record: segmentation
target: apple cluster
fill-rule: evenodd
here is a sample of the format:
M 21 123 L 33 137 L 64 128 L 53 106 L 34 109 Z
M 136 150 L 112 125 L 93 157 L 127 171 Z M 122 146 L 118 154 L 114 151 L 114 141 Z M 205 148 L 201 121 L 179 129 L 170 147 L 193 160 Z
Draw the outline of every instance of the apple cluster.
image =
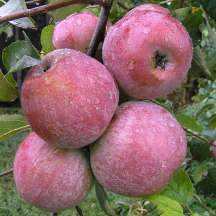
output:
M 14 176 L 17 188 L 22 197 L 31 204 L 43 210 L 51 212 L 58 212 L 77 205 L 87 196 L 95 179 L 108 190 L 123 195 L 135 197 L 145 197 L 162 191 L 169 181 L 174 172 L 178 169 L 185 157 L 187 145 L 185 133 L 181 126 L 173 116 L 164 108 L 147 100 L 143 101 L 135 99 L 152 99 L 165 96 L 178 87 L 183 81 L 190 67 L 192 58 L 192 45 L 190 37 L 182 24 L 172 17 L 168 9 L 152 4 L 144 4 L 133 9 L 112 26 L 108 23 L 108 28 L 103 45 L 102 54 L 104 65 L 97 60 L 85 54 L 97 23 L 97 17 L 89 12 L 78 13 L 70 16 L 55 26 L 53 37 L 53 43 L 56 49 L 42 58 L 41 64 L 31 68 L 24 81 L 21 92 L 21 100 L 23 111 L 33 131 L 20 145 L 14 161 Z M 120 103 L 118 86 L 134 100 Z

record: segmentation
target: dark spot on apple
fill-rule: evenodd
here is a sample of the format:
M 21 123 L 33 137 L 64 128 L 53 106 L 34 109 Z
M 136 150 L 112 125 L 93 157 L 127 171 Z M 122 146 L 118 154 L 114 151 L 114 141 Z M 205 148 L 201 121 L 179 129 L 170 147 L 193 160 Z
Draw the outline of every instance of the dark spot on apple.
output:
M 160 51 L 156 51 L 153 58 L 154 66 L 154 68 L 157 68 L 158 67 L 164 70 L 165 70 L 166 66 L 166 65 L 168 61 L 166 54 L 161 53 Z

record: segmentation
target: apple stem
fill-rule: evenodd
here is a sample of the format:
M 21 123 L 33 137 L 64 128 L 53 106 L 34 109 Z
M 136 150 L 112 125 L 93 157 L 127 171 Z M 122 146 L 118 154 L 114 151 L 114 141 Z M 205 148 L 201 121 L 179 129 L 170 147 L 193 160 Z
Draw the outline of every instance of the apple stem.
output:
M 106 6 L 110 6 L 112 2 L 112 0 L 102 0 L 104 1 L 98 0 L 70 0 L 66 1 L 59 1 L 40 6 L 34 8 L 28 9 L 21 11 L 9 14 L 10 15 L 2 16 L 0 19 L 0 24 L 4 22 L 13 20 L 24 17 L 30 17 L 34 15 L 45 13 L 46 13 L 49 11 L 53 10 L 67 6 L 74 4 L 96 4 Z
M 0 177 L 11 174 L 12 172 L 13 174 L 13 169 L 13 168 L 6 171 L 0 173 Z
M 79 215 L 79 216 L 83 216 L 83 214 L 81 208 L 78 206 L 75 207 Z
M 106 27 L 108 19 L 110 12 L 110 8 L 111 10 L 113 0 L 111 0 L 111 4 L 108 6 L 102 6 L 101 9 L 99 18 L 97 24 L 96 28 L 92 37 L 91 40 L 87 53 L 87 55 L 92 56 L 92 58 L 95 54 L 97 50 L 98 46 L 101 41 L 103 41 L 105 34 Z

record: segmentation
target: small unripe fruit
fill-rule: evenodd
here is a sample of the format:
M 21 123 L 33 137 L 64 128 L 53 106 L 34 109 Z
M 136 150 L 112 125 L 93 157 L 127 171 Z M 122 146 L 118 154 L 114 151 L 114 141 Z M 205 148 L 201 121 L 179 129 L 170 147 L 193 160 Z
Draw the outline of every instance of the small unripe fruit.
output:
M 150 99 L 165 96 L 167 95 L 177 88 L 184 80 L 191 65 L 192 57 L 192 45 L 190 37 L 183 25 L 174 18 L 170 16 L 168 10 L 157 5 L 142 5 L 132 10 L 110 28 L 104 40 L 102 53 L 104 64 L 114 76 L 117 80 L 121 88 L 130 96 L 141 99 L 146 98 Z
M 93 14 L 89 12 L 84 12 L 80 13 L 72 14 L 62 21 L 55 26 L 53 34 L 53 43 L 55 48 L 58 49 L 65 48 L 69 48 L 85 52 L 88 50 L 89 44 L 90 42 L 96 27 L 98 19 L 98 17 Z M 111 25 L 109 22 L 107 26 Z
M 42 64 L 34 67 L 30 70 L 24 81 L 21 92 L 21 100 L 24 113 L 33 130 L 44 140 L 51 144 L 61 148 L 79 148 L 87 145 L 93 142 L 100 137 L 110 122 L 113 115 L 118 104 L 118 99 L 119 93 L 114 79 L 107 69 L 98 61 L 78 51 L 70 49 L 59 49 L 50 53 L 42 59 Z
M 174 173 L 182 163 L 186 153 L 186 149 L 187 145 L 185 133 L 181 126 L 176 120 L 168 111 L 161 107 L 152 103 L 144 102 L 128 102 L 121 105 L 113 119 L 109 127 L 103 136 L 91 149 L 91 166 L 94 174 L 99 183 L 111 191 L 119 194 L 137 197 L 141 197 L 151 195 L 160 192 L 167 184 Z
M 80 203 L 87 195 L 91 188 L 92 182 L 93 182 L 90 168 L 86 159 L 81 151 L 77 150 L 67 150 L 57 149 L 47 143 L 33 132 L 21 143 L 15 157 L 14 166 L 14 177 L 17 189 L 21 195 L 25 200 L 41 210 L 52 212 L 58 212 L 74 206 Z

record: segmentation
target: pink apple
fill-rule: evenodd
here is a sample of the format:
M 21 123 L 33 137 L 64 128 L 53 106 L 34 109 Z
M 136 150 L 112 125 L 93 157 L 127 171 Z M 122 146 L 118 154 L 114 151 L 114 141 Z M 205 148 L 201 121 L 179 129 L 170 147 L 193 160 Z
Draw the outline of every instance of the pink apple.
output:
M 47 143 L 33 132 L 21 143 L 15 157 L 14 166 L 14 177 L 17 189 L 21 195 L 25 200 L 41 210 L 52 212 L 58 212 L 74 206 L 80 203 L 87 195 L 91 188 L 93 180 L 88 162 L 80 150 L 66 150 L 58 149 Z
M 157 5 L 143 5 L 134 9 L 127 14 L 120 20 L 110 28 L 105 38 L 103 46 L 103 60 L 105 65 L 117 80 L 121 88 L 130 96 L 141 99 L 146 98 L 150 99 L 165 96 L 177 88 L 184 80 L 191 65 L 192 55 L 192 45 L 190 37 L 186 30 L 179 21 L 169 15 L 168 10 Z
M 65 19 L 56 25 L 54 30 L 53 37 L 53 42 L 54 46 L 56 49 L 65 48 L 70 48 L 84 52 L 88 51 L 88 47 L 96 27 L 98 19 L 98 17 L 93 14 L 89 12 L 84 12 L 80 13 L 72 14 Z M 107 26 L 111 25 L 109 22 Z
M 102 138 L 91 148 L 91 165 L 94 175 L 101 185 L 113 192 L 124 195 L 136 197 L 141 197 L 159 193 L 166 186 L 174 172 L 179 168 L 185 157 L 187 145 L 185 132 L 173 116 L 165 109 L 155 104 L 148 102 L 134 102 L 123 103 L 117 111 L 109 127 Z
M 69 49 L 59 49 L 50 53 L 42 59 L 42 64 L 34 67 L 30 70 L 22 86 L 21 97 L 22 106 L 25 115 L 33 130 L 43 139 L 53 145 L 63 148 L 79 148 L 87 145 L 93 142 L 100 137 L 108 125 L 117 107 L 119 93 L 115 81 L 107 69 L 98 61 L 80 52 Z

